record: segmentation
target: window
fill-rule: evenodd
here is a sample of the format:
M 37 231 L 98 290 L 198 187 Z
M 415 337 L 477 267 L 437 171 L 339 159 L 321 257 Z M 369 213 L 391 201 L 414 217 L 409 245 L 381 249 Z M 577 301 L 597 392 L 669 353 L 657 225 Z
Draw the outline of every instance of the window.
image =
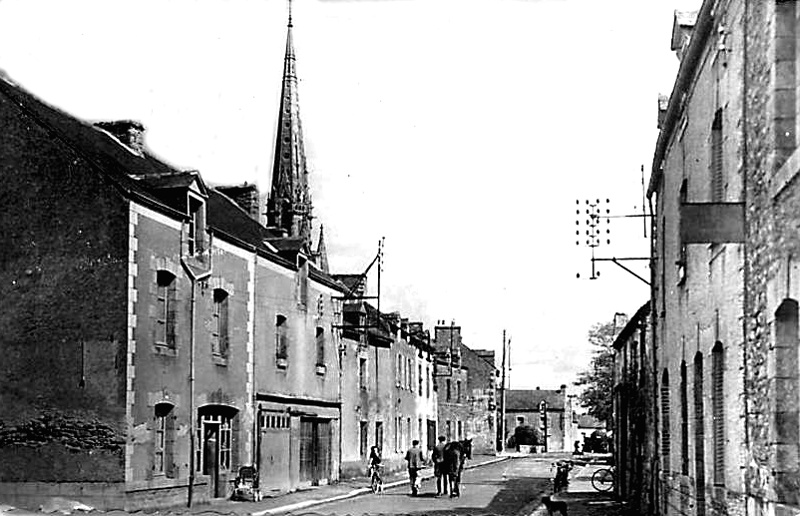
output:
M 429 367 L 426 366 L 426 397 L 430 399 L 431 387 L 431 382 L 430 371 Z
M 195 448 L 196 458 L 196 470 L 206 474 L 212 474 L 214 461 L 206 455 L 217 449 L 217 464 L 220 470 L 229 470 L 231 466 L 232 442 L 232 417 L 218 414 L 204 414 L 197 421 Z
M 423 438 L 423 422 L 421 418 L 418 418 L 418 431 L 417 435 L 420 442 L 424 442 L 426 440 L 424 439 Z
M 406 359 L 406 387 L 409 391 L 413 391 L 413 368 L 411 358 Z
M 213 355 L 225 358 L 228 356 L 229 344 L 229 315 L 228 294 L 225 290 L 219 289 L 215 289 L 213 295 L 212 332 L 211 336 L 212 350 Z
M 699 351 L 695 356 L 694 363 L 694 427 L 694 432 L 695 444 L 694 442 L 696 495 L 697 500 L 696 513 L 699 516 L 705 515 L 705 459 L 704 447 L 705 443 L 704 412 L 703 357 Z
M 325 366 L 325 338 L 324 329 L 321 327 L 316 327 L 316 354 L 317 366 Z
M 680 394 L 681 440 L 681 472 L 684 476 L 689 474 L 688 418 L 688 403 L 687 380 L 687 369 L 685 361 L 682 361 L 680 368 Z
M 461 402 L 461 381 L 457 379 L 456 384 L 456 402 Z
M 403 363 L 402 356 L 398 354 L 397 358 L 396 379 L 396 386 L 401 388 L 402 384 L 402 377 Z
M 167 271 L 159 270 L 156 275 L 157 285 L 155 343 L 159 345 L 175 348 L 176 344 L 175 319 L 176 311 L 176 279 L 174 275 Z
M 276 351 L 277 363 L 279 367 L 285 368 L 287 364 L 288 354 L 288 326 L 286 317 L 282 315 L 276 315 Z
M 724 404 L 724 359 L 722 343 L 717 342 L 712 350 L 712 406 L 714 478 L 714 484 L 720 486 L 725 486 L 725 445 Z
M 421 396 L 423 395 L 423 370 L 422 365 L 418 365 L 418 395 Z
M 449 419 L 447 422 L 446 420 L 446 426 L 445 435 L 448 441 L 452 438 L 452 423 Z
M 679 240 L 679 246 L 678 255 L 676 263 L 677 271 L 677 281 L 678 285 L 682 285 L 685 283 L 687 272 L 687 249 L 685 244 Z M 679 202 L 681 206 L 687 202 L 688 190 L 688 184 L 687 179 L 683 179 L 681 185 L 679 192 Z
M 723 156 L 722 109 L 718 109 L 715 114 L 711 130 L 710 182 L 711 202 L 716 203 L 724 202 L 724 189 Z
M 462 421 L 458 420 L 457 423 L 457 439 L 459 440 L 463 439 L 463 426 Z
M 359 387 L 362 391 L 367 389 L 367 358 L 359 358 Z
M 378 447 L 383 449 L 384 432 L 383 427 L 383 421 L 376 421 L 375 426 L 375 442 Z
M 451 381 L 450 379 L 446 379 L 446 401 L 449 402 L 451 401 Z
M 524 426 L 525 422 L 525 417 L 521 416 L 517 416 L 517 426 Z
M 360 421 L 360 454 L 362 458 L 367 458 L 368 442 L 368 421 Z
M 663 372 L 660 390 L 661 398 L 661 415 L 662 419 L 661 434 L 661 452 L 663 459 L 662 469 L 668 473 L 671 469 L 671 463 L 670 459 L 671 449 L 670 411 L 670 402 L 669 379 L 668 371 L 665 369 Z
M 168 403 L 159 403 L 155 405 L 154 413 L 153 438 L 154 445 L 153 450 L 153 470 L 154 474 L 164 474 L 169 477 L 172 477 L 173 471 L 174 418 L 172 414 L 173 405 Z
M 200 199 L 189 198 L 189 211 L 188 240 L 188 254 L 191 255 L 201 254 L 203 251 L 203 235 L 204 231 L 203 208 L 203 203 Z

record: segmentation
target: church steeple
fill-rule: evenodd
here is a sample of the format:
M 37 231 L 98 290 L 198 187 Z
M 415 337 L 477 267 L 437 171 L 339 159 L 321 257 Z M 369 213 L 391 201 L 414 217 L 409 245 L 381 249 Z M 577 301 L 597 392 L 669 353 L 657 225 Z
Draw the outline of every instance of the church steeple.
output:
M 291 0 L 289 0 L 289 11 L 280 108 L 274 153 L 271 189 L 267 204 L 267 222 L 269 226 L 283 229 L 288 237 L 303 239 L 306 249 L 311 250 L 311 232 L 312 206 L 308 184 L 308 174 L 299 109 L 292 28 Z

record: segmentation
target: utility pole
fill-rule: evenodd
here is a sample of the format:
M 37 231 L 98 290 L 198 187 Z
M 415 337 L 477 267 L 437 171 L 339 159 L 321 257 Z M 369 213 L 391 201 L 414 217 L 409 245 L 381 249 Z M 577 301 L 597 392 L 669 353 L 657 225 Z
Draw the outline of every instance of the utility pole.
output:
M 501 359 L 501 384 L 500 388 L 501 392 L 501 410 L 500 433 L 500 451 L 505 451 L 505 429 L 506 395 L 505 391 L 506 373 L 506 331 L 503 330 L 502 361 Z

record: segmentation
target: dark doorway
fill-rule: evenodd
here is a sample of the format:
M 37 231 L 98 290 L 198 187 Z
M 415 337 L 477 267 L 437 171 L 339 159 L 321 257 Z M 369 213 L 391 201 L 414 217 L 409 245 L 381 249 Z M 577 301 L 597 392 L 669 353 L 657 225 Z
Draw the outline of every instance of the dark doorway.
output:
M 431 420 L 427 420 L 427 441 L 426 443 L 429 450 L 433 449 L 436 443 L 437 438 L 436 431 L 436 421 Z
M 209 476 L 210 487 L 210 491 L 214 497 L 222 496 L 218 493 L 219 479 L 219 424 L 203 421 L 203 457 L 202 474 Z
M 331 448 L 330 421 L 317 418 L 302 418 L 300 424 L 300 451 L 299 455 L 300 477 L 300 482 L 309 482 L 314 486 L 328 483 L 330 478 Z

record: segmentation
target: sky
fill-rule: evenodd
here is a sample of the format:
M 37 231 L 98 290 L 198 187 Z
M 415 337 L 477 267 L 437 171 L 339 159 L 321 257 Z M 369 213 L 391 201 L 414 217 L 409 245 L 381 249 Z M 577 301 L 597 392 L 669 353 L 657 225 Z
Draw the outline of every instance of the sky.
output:
M 585 245 L 586 199 L 617 215 L 642 214 L 642 165 L 648 178 L 656 139 L 657 96 L 670 93 L 679 62 L 669 47 L 674 9 L 699 10 L 698 0 L 294 0 L 293 15 L 300 107 L 317 226 L 323 224 L 332 273 L 362 272 L 375 255 L 379 239 L 386 238 L 380 307 L 433 327 L 439 319 L 459 325 L 469 348 L 496 350 L 499 367 L 504 329 L 510 342 L 511 389 L 551 389 L 573 384 L 578 372 L 588 367 L 592 349 L 585 336 L 594 323 L 610 321 L 619 312 L 631 315 L 648 299 L 648 285 L 610 262 L 597 262 L 600 277 L 591 281 L 590 251 Z M 286 37 L 287 0 L 0 0 L 0 68 L 13 80 L 52 105 L 85 120 L 135 119 L 144 123 L 149 150 L 179 168 L 199 170 L 207 184 L 256 183 L 264 195 L 269 187 Z M 612 218 L 596 257 L 647 257 L 648 247 L 641 218 Z M 638 275 L 649 277 L 645 262 L 626 262 Z M 370 288 L 375 294 L 377 275 L 370 274 Z

